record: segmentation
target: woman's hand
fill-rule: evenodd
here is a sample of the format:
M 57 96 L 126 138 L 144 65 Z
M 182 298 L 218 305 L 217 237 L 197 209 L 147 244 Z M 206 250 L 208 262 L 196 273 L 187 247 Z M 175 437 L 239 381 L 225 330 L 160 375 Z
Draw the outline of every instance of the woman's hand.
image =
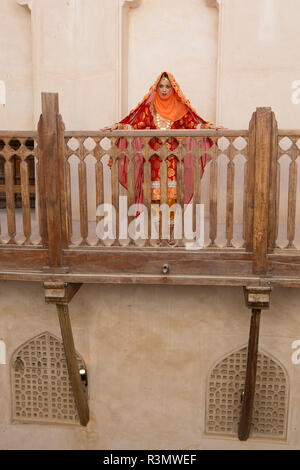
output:
M 115 123 L 115 124 L 111 126 L 107 126 L 101 129 L 99 130 L 103 132 L 106 131 L 110 131 L 117 130 L 118 128 L 118 123 Z

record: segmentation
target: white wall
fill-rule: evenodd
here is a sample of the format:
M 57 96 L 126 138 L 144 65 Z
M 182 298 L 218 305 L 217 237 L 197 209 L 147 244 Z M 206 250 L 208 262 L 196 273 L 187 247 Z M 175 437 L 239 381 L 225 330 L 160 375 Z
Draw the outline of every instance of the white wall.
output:
M 42 0 L 34 0 L 32 7 L 32 19 L 34 50 L 35 105 L 35 121 L 37 122 L 41 110 L 40 97 L 41 92 L 58 92 L 60 97 L 60 110 L 67 129 L 77 130 L 82 129 L 97 129 L 109 122 L 114 120 L 115 114 L 116 76 L 116 10 L 117 0 Z
M 128 84 L 128 110 L 132 109 L 142 98 L 160 73 L 165 70 L 173 73 L 187 98 L 191 101 L 192 106 L 207 120 L 215 122 L 216 96 L 217 48 L 218 22 L 218 13 L 216 8 L 208 8 L 204 0 L 143 0 L 139 8 L 131 9 L 129 13 Z
M 300 45 L 299 22 L 300 4 L 298 0 L 251 0 L 221 0 L 221 41 L 218 114 L 219 123 L 227 127 L 240 129 L 247 127 L 252 113 L 257 106 L 271 106 L 276 115 L 279 127 L 283 129 L 300 129 L 300 104 L 296 105 L 291 102 L 292 89 L 291 85 L 294 80 L 300 79 L 299 49 Z
M 31 31 L 30 20 L 30 13 L 16 3 L 16 0 L 1 0 L 0 5 L 0 80 L 4 80 L 6 87 L 6 107 L 0 106 L 0 129 L 13 130 L 28 130 L 32 129 L 33 119 L 33 94 L 32 71 Z
M 70 304 L 70 314 L 76 350 L 83 356 L 88 368 L 90 420 L 87 427 L 64 425 L 12 424 L 11 416 L 10 360 L 16 348 L 45 330 L 61 338 L 60 328 L 55 305 L 45 304 L 42 283 L 5 281 L 0 283 L 0 333 L 7 346 L 7 365 L 0 365 L 0 449 L 7 449 L 254 449 L 300 449 L 300 364 L 292 364 L 292 343 L 300 338 L 299 289 L 275 288 L 271 295 L 271 308 L 262 312 L 259 348 L 276 358 L 286 368 L 290 383 L 290 398 L 287 442 L 259 438 L 241 442 L 236 438 L 205 436 L 205 408 L 207 381 L 211 366 L 227 354 L 247 344 L 250 324 L 251 311 L 245 307 L 242 287 L 125 285 L 83 285 Z

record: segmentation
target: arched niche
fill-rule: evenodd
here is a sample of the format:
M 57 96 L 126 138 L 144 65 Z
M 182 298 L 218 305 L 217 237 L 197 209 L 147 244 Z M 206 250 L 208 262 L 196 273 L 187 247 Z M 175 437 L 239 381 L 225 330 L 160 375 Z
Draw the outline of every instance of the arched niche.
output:
M 12 390 L 12 421 L 18 423 L 44 423 L 79 424 L 79 420 L 67 367 L 67 363 L 62 341 L 49 332 L 43 332 L 18 347 L 13 354 L 10 363 Z M 87 368 L 81 356 L 77 353 L 78 370 Z
M 225 355 L 212 366 L 208 375 L 206 395 L 205 430 L 207 435 L 220 435 L 236 437 L 239 423 L 246 372 L 247 356 L 247 345 Z M 282 440 L 286 439 L 289 396 L 289 380 L 287 372 L 283 365 L 275 358 L 265 351 L 258 351 L 257 366 L 256 388 L 250 437 L 270 438 Z

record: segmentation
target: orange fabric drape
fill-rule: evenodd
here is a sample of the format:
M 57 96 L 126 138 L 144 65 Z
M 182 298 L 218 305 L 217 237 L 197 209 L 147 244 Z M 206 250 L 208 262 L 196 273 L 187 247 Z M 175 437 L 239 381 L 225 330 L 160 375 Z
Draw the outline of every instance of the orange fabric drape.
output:
M 192 107 L 189 100 L 186 99 L 172 74 L 166 72 L 162 72 L 139 104 L 124 118 L 119 122 L 123 125 L 131 125 L 133 129 L 146 129 L 144 128 L 157 129 L 151 109 L 152 103 L 159 115 L 173 123 L 170 129 L 196 129 L 198 124 L 202 128 L 210 127 L 210 123 L 202 118 Z M 194 143 L 192 137 L 187 137 L 184 142 L 186 146 L 187 152 L 184 158 L 184 203 L 188 204 L 193 196 L 194 184 L 194 159 L 192 154 L 189 152 L 193 150 Z M 143 171 L 144 159 L 141 152 L 143 145 L 143 138 L 137 137 L 133 141 L 133 146 L 136 151 L 134 159 L 135 191 L 135 201 L 138 205 L 143 203 L 143 182 L 144 178 Z M 171 95 L 166 99 L 160 98 L 157 88 L 161 78 L 166 73 L 172 86 Z M 119 181 L 127 190 L 127 173 L 128 161 L 126 155 L 121 154 L 119 158 Z M 212 145 L 211 138 L 203 137 L 200 142 L 203 153 L 200 158 L 202 174 L 207 162 L 207 156 L 206 152 Z M 170 156 L 168 160 L 168 181 L 172 181 L 176 182 L 177 176 L 176 157 Z M 155 165 L 160 161 L 158 156 L 154 154 L 151 159 L 151 168 L 152 172 L 151 179 L 152 182 L 159 181 L 159 167 Z M 126 138 L 119 138 L 116 144 L 120 151 L 127 149 L 128 143 Z M 149 143 L 150 147 L 155 151 L 161 146 L 160 138 L 154 137 Z M 168 142 L 171 151 L 176 149 L 178 142 L 176 139 L 171 137 Z M 168 189 L 168 195 L 176 200 L 176 187 Z M 156 199 L 154 189 L 152 192 L 153 199 Z M 157 200 L 160 198 L 158 190 Z
M 172 88 L 168 97 L 166 98 L 162 98 L 159 93 L 156 93 L 153 103 L 158 114 L 164 118 L 170 121 L 175 122 L 183 118 L 188 111 L 187 107 L 178 97 L 173 88 Z

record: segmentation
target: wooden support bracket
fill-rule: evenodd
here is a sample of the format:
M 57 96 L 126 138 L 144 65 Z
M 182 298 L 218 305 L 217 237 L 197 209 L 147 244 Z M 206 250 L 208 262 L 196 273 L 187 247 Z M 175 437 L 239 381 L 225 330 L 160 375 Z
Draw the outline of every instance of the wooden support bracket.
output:
M 256 380 L 257 360 L 259 333 L 261 309 L 269 308 L 271 287 L 244 287 L 245 298 L 247 307 L 252 309 L 248 346 L 247 364 L 244 391 L 242 399 L 242 407 L 238 429 L 238 436 L 241 441 L 245 441 L 249 438 L 252 421 L 253 407 L 254 403 Z
M 244 287 L 244 294 L 245 298 L 246 306 L 250 308 L 263 309 L 269 308 L 270 300 L 270 293 L 272 289 L 271 287 L 260 287 L 251 286 L 249 287 Z
M 73 336 L 69 312 L 69 308 L 68 304 L 79 289 L 81 284 L 58 283 L 54 282 L 46 282 L 44 285 L 46 303 L 52 303 L 56 304 L 62 336 L 66 358 L 68 370 L 73 392 L 76 405 L 81 425 L 86 426 L 89 420 L 89 410 L 86 392 L 79 373 Z
M 68 304 L 82 285 L 81 283 L 69 283 L 49 282 L 45 282 L 44 285 L 45 295 L 45 299 L 46 303 L 64 304 Z

